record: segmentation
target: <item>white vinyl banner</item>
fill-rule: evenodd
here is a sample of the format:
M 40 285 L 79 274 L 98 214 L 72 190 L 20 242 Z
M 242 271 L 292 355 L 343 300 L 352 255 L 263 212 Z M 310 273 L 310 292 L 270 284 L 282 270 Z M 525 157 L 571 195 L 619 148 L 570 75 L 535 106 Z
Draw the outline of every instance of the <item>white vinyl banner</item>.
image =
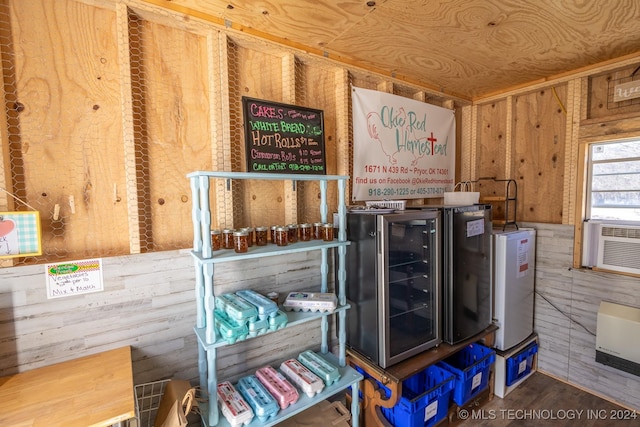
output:
M 455 171 L 455 115 L 454 111 L 392 94 L 353 87 L 352 92 L 352 101 L 354 148 L 352 195 L 353 201 L 374 200 L 396 200 L 422 198 L 444 197 L 444 192 L 453 190 Z

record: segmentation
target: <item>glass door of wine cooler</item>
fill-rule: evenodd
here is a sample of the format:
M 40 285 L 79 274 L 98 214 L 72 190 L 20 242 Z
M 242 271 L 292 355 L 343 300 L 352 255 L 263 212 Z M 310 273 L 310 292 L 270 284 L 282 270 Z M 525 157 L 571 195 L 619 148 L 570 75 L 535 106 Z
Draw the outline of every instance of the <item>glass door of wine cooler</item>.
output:
M 347 344 L 380 366 L 385 368 L 435 346 L 441 342 L 440 327 L 440 264 L 439 260 L 440 244 L 440 212 L 422 210 L 399 213 L 373 214 L 369 213 L 348 213 L 347 218 L 348 239 L 351 243 L 347 250 L 347 298 L 351 308 L 347 315 Z
M 410 213 L 402 215 L 388 215 L 380 216 L 379 223 L 381 234 L 379 273 L 383 284 L 381 290 L 384 294 L 381 300 L 382 320 L 384 324 L 381 338 L 385 352 L 385 358 L 391 362 L 403 359 L 440 343 L 439 265 L 438 260 L 439 243 L 438 232 L 438 212 L 423 212 L 421 216 Z

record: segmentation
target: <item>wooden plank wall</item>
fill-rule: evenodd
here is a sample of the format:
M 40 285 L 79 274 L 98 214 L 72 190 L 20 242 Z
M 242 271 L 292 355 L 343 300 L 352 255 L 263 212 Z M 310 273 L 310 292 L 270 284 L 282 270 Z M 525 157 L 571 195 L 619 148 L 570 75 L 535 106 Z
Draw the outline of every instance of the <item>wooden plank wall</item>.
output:
M 194 266 L 192 256 L 185 251 L 165 251 L 156 253 L 103 258 L 104 291 L 64 298 L 47 299 L 44 266 L 0 268 L 0 376 L 6 375 L 126 345 L 131 345 L 135 385 L 172 377 L 191 380 L 197 383 L 198 346 L 193 329 L 196 315 Z M 223 293 L 245 288 L 255 289 L 259 292 L 278 291 L 283 298 L 290 291 L 315 289 L 318 285 L 320 253 L 310 253 L 266 258 L 248 263 L 228 263 L 216 267 L 216 292 Z M 299 348 L 320 348 L 320 327 L 318 322 L 279 331 L 276 339 L 269 335 L 218 350 L 219 378 L 233 378 L 265 364 L 279 362 L 300 352 Z
M 640 410 L 640 382 L 636 376 L 595 362 L 595 337 L 599 304 L 602 300 L 640 307 L 640 281 L 636 278 L 607 273 L 572 268 L 573 226 L 567 225 L 532 223 L 522 223 L 522 226 L 535 228 L 537 232 L 535 280 L 536 288 L 534 329 L 539 336 L 538 370 L 636 410 Z M 638 338 L 629 336 L 630 342 Z
M 517 220 L 551 223 L 562 223 L 564 164 L 567 159 L 565 155 L 565 132 L 566 116 L 563 103 L 566 103 L 566 84 L 556 88 L 549 88 L 512 97 L 513 102 L 506 98 L 479 105 L 477 121 L 474 125 L 478 128 L 477 137 L 476 176 L 469 179 L 474 180 L 485 177 L 494 177 L 500 179 L 514 179 L 517 185 Z M 483 196 L 505 196 L 504 185 L 481 180 L 476 189 Z M 494 207 L 494 216 L 498 219 L 504 219 L 505 205 L 497 202 Z

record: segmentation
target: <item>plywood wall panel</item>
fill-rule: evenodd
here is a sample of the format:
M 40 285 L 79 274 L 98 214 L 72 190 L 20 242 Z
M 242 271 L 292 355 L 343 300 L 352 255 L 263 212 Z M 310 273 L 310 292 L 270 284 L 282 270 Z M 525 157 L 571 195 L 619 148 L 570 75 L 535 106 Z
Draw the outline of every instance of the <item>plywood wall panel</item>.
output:
M 506 121 L 507 113 L 507 104 L 506 100 L 502 100 L 479 106 L 477 123 L 478 129 L 477 135 L 478 139 L 478 143 L 476 148 L 477 154 L 475 159 L 477 175 L 475 178 L 484 177 L 494 177 L 499 179 L 512 178 L 505 176 L 505 158 L 507 138 L 506 139 L 507 125 Z M 493 196 L 497 194 L 481 194 Z
M 231 122 L 231 139 L 232 143 L 231 164 L 234 171 L 246 171 L 244 124 L 241 100 L 242 96 L 278 102 L 283 102 L 283 78 L 282 61 L 280 57 L 231 41 L 228 49 L 230 106 Z M 237 182 L 234 187 L 234 228 L 240 227 L 266 225 L 285 225 L 285 195 L 283 182 L 264 181 Z
M 555 87 L 556 97 L 552 88 L 550 88 L 515 97 L 514 159 L 514 173 L 518 188 L 518 221 L 532 221 L 561 224 L 562 220 L 564 169 L 565 156 L 566 118 L 561 104 L 566 102 L 566 86 Z
M 193 238 L 191 223 L 191 192 L 186 174 L 194 170 L 208 170 L 212 163 L 210 152 L 211 140 L 210 115 L 208 53 L 206 35 L 195 33 L 142 19 L 132 14 L 131 22 L 130 58 L 132 79 L 134 136 L 136 144 L 138 189 L 140 208 L 146 213 L 141 217 L 147 220 L 143 223 L 142 250 L 156 250 L 190 246 Z
M 472 190 L 480 192 L 481 197 L 499 197 L 504 196 L 504 185 L 481 179 L 491 177 L 498 179 L 503 179 L 507 178 L 505 169 L 507 149 L 507 130 L 508 104 L 506 100 L 502 100 L 477 106 L 476 136 L 477 138 L 474 144 L 475 155 L 471 156 L 471 161 L 476 175 L 470 178 L 477 181 Z M 505 203 L 495 203 L 492 208 L 492 219 L 499 221 L 505 219 Z M 466 147 L 468 151 L 473 147 Z
M 301 63 L 298 68 L 297 76 L 299 97 L 298 102 L 304 106 L 322 110 L 324 115 L 325 152 L 326 156 L 326 173 L 330 175 L 338 174 L 338 142 L 336 125 L 338 121 L 336 99 L 337 83 L 335 77 L 335 69 L 330 67 L 312 63 Z M 305 182 L 300 184 L 301 190 L 299 194 L 299 222 L 307 222 L 311 223 L 320 221 L 320 213 L 317 208 L 319 200 L 320 187 L 318 182 Z M 327 190 L 327 198 L 329 215 L 337 210 L 337 183 L 329 182 Z
M 613 93 L 615 85 L 636 79 L 640 79 L 638 72 L 634 74 L 639 64 L 615 70 L 612 70 L 596 75 L 589 77 L 589 90 L 588 119 L 601 119 L 615 115 L 640 112 L 640 100 L 638 99 L 620 102 L 613 102 Z
M 3 46 L 3 55 L 13 63 L 3 63 L 5 71 L 11 70 L 15 91 L 14 116 L 9 128 L 11 144 L 10 153 L 12 187 L 41 212 L 44 253 L 56 253 L 62 258 L 80 257 L 87 252 L 128 253 L 127 205 L 114 199 L 114 188 L 125 189 L 122 149 L 119 143 L 122 137 L 120 106 L 118 50 L 115 38 L 116 16 L 114 11 L 71 1 L 55 2 L 41 1 L 10 1 L 10 11 L 12 46 Z

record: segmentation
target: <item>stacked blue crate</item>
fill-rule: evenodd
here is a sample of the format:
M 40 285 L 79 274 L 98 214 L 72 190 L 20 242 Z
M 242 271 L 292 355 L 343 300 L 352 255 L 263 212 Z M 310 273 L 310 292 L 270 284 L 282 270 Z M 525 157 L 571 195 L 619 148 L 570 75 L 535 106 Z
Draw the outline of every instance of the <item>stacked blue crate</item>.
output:
M 386 419 L 395 427 L 431 427 L 447 417 L 450 395 L 454 387 L 455 375 L 435 365 L 432 365 L 402 382 L 402 395 L 394 407 L 390 408 L 380 408 Z M 391 398 L 391 390 L 376 380 L 377 385 L 383 390 L 387 398 Z M 357 366 L 354 368 L 367 378 L 371 376 Z
M 495 362 L 496 353 L 495 351 L 480 344 L 474 343 L 462 349 L 438 364 L 442 368 L 454 374 L 456 378 L 452 399 L 458 406 L 463 406 L 470 400 L 482 392 L 488 385 L 491 365 Z

